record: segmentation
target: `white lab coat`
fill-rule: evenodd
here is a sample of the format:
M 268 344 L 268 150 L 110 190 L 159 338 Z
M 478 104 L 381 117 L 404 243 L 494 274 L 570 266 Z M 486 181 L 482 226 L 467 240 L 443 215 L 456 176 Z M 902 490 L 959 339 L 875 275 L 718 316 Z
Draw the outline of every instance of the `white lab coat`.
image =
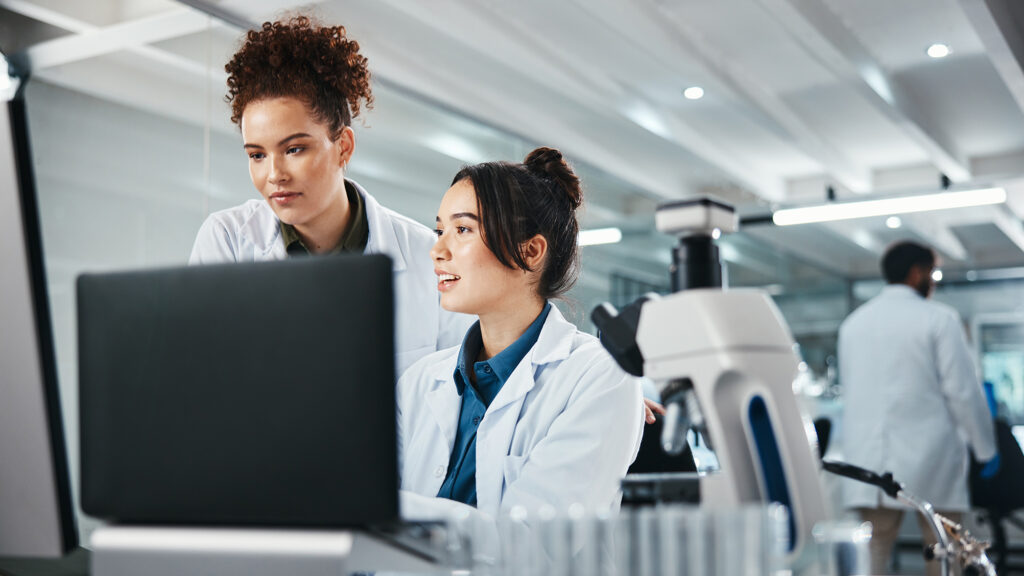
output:
M 948 306 L 922 298 L 908 286 L 894 283 L 849 316 L 839 330 L 838 356 L 843 398 L 841 444 L 844 461 L 878 472 L 892 472 L 896 480 L 904 483 L 909 491 L 944 511 L 968 510 L 968 444 L 981 461 L 991 459 L 996 452 L 992 419 L 968 348 L 958 314 Z M 846 507 L 900 507 L 894 500 L 880 496 L 880 489 L 844 479 L 843 502 Z
M 363 197 L 369 231 L 365 254 L 385 254 L 393 260 L 393 285 L 396 303 L 396 373 L 400 375 L 414 362 L 432 352 L 460 344 L 465 332 L 475 319 L 466 315 L 447 312 L 440 307 L 440 298 L 429 252 L 437 238 L 429 228 L 382 206 L 357 183 L 347 180 Z M 265 200 L 253 199 L 241 205 L 211 214 L 200 228 L 189 260 L 190 264 L 263 261 L 284 259 L 287 255 L 281 236 L 279 220 Z
M 417 362 L 399 381 L 398 398 L 402 501 L 402 516 L 411 519 L 442 518 L 456 512 L 467 513 L 492 529 L 495 517 L 518 505 L 534 513 L 546 505 L 562 511 L 576 502 L 592 510 L 616 510 L 621 498 L 620 481 L 637 454 L 643 430 L 643 407 L 640 381 L 624 373 L 595 337 L 580 332 L 552 307 L 536 343 L 513 372 L 486 411 L 477 431 L 476 450 L 477 508 L 435 496 L 445 479 L 458 425 L 461 403 L 454 380 L 459 348 L 440 351 Z

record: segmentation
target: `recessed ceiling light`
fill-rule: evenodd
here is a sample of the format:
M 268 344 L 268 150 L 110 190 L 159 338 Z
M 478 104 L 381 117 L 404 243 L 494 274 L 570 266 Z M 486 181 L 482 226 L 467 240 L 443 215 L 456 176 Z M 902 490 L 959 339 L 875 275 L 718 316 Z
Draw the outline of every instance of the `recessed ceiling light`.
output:
M 949 46 L 945 44 L 937 43 L 929 46 L 926 52 L 932 58 L 938 59 L 943 58 L 947 56 L 952 52 Z
M 696 100 L 702 98 L 704 94 L 703 88 L 696 86 L 691 86 L 693 87 L 686 88 L 683 93 L 685 98 L 692 100 Z
M 901 219 L 896 216 L 891 216 L 886 219 L 886 226 L 891 229 L 897 229 L 901 227 L 902 223 Z
M 932 273 L 931 277 L 934 282 L 941 282 L 943 278 L 943 274 L 941 270 L 939 269 L 935 269 Z

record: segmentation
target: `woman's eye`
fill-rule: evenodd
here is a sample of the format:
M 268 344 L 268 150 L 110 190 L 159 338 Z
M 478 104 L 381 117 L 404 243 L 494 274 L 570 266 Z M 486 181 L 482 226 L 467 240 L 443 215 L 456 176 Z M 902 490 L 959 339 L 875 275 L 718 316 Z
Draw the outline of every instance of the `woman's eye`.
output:
M 435 229 L 434 232 L 437 237 L 441 237 L 443 234 L 443 230 L 439 229 Z
M 298 146 L 294 146 L 287 149 L 287 153 L 290 154 L 295 154 L 300 152 L 305 149 L 303 148 L 305 147 Z
M 264 158 L 266 154 L 259 152 L 254 152 L 249 154 L 249 158 L 253 160 L 260 160 Z
M 470 232 L 472 230 L 468 227 L 462 226 L 458 226 L 456 229 L 458 234 L 462 234 Z

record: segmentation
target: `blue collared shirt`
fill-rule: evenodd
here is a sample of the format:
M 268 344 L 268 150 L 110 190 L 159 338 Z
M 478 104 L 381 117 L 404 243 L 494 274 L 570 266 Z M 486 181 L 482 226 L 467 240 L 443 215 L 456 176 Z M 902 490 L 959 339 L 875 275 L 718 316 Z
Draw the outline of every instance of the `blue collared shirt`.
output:
M 551 307 L 551 303 L 546 303 L 542 311 L 522 335 L 513 343 L 498 354 L 486 361 L 474 362 L 483 346 L 479 322 L 475 323 L 466 334 L 460 351 L 458 365 L 454 377 L 457 390 L 462 399 L 458 427 L 446 477 L 437 496 L 476 506 L 477 498 L 475 475 L 476 467 L 476 432 L 488 407 L 516 368 L 537 341 Z M 469 370 L 471 365 L 477 383 L 472 383 Z

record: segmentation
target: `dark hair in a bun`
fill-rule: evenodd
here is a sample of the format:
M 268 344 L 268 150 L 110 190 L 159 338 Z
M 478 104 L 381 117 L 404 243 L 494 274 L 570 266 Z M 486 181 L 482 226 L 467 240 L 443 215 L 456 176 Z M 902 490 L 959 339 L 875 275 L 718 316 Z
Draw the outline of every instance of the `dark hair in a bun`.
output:
M 549 178 L 559 185 L 564 192 L 568 195 L 574 209 L 579 208 L 582 203 L 582 192 L 579 178 L 565 160 L 560 151 L 552 148 L 540 147 L 530 152 L 525 159 L 523 164 L 531 171 L 543 177 Z
M 307 16 L 296 16 L 285 21 L 265 22 L 260 29 L 248 31 L 243 44 L 226 66 L 228 91 L 226 99 L 232 106 L 232 122 L 239 124 L 245 108 L 250 102 L 279 97 L 294 97 L 308 105 L 316 119 L 327 126 L 331 139 L 336 139 L 353 118 L 359 115 L 361 103 L 371 109 L 373 101 L 366 58 L 359 53 L 359 44 L 347 37 L 343 26 L 323 26 Z
M 501 263 L 508 267 L 531 271 L 523 252 L 523 244 L 538 234 L 544 237 L 549 245 L 537 289 L 540 296 L 546 299 L 563 295 L 576 282 L 579 272 L 578 223 L 575 210 L 582 205 L 583 195 L 579 179 L 557 149 L 542 147 L 529 152 L 523 163 L 491 162 L 463 167 L 453 179 L 452 185 L 468 178 L 474 188 L 486 245 Z

